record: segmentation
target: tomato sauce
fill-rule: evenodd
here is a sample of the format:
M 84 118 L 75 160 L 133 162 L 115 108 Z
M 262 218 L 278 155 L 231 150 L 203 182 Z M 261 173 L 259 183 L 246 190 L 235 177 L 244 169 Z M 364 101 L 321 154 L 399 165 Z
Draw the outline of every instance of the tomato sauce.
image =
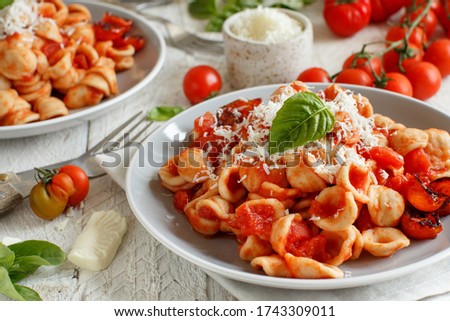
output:
M 266 239 L 270 239 L 270 235 L 272 227 L 274 211 L 271 205 L 266 205 L 262 204 L 252 205 L 247 204 L 243 203 L 245 204 L 236 209 L 236 213 L 235 222 L 238 227 L 241 231 L 244 236 L 255 235 L 259 235 Z
M 367 185 L 369 178 L 367 169 L 363 169 L 355 166 L 351 166 L 350 169 L 349 175 L 349 179 L 351 184 L 357 191 L 361 192 L 365 192 L 365 188 Z

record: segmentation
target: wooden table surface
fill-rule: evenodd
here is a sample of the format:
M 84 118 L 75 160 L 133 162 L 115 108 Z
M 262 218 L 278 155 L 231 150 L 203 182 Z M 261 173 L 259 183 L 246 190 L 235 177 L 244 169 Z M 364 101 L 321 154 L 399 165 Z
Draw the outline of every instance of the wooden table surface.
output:
M 14 212 L 0 219 L 0 241 L 4 236 L 15 237 L 23 240 L 32 239 L 44 239 L 57 244 L 68 252 L 92 211 L 116 209 L 128 218 L 128 230 L 113 262 L 107 269 L 100 272 L 92 272 L 80 269 L 67 262 L 58 267 L 42 268 L 22 283 L 40 292 L 43 300 L 235 300 L 233 296 L 199 268 L 172 253 L 152 237 L 135 218 L 128 204 L 125 193 L 109 176 L 91 180 L 91 188 L 83 207 L 75 210 L 52 221 L 43 220 L 33 214 L 26 200 Z M 33 137 L 0 140 L 0 168 L 4 171 L 20 171 L 76 157 L 98 141 L 128 116 L 139 110 L 148 110 L 157 105 L 189 105 L 182 91 L 182 80 L 185 73 L 190 67 L 200 64 L 208 64 L 217 68 L 224 78 L 223 93 L 229 91 L 224 56 L 197 51 L 189 53 L 168 46 L 166 62 L 162 70 L 150 84 L 105 115 L 80 125 L 56 132 Z M 314 65 L 325 67 L 331 74 L 338 71 L 345 58 L 352 52 L 358 50 L 364 42 L 382 39 L 387 25 L 370 26 L 352 38 L 342 39 L 334 37 L 327 28 L 321 16 L 322 1 L 303 10 L 314 23 Z M 195 31 L 201 30 L 203 23 L 190 18 L 187 12 L 187 1 L 179 0 L 147 10 L 152 13 L 164 16 Z M 450 79 L 445 79 L 439 93 L 430 99 L 429 103 L 450 114 Z M 164 29 L 155 22 L 157 28 L 164 34 Z

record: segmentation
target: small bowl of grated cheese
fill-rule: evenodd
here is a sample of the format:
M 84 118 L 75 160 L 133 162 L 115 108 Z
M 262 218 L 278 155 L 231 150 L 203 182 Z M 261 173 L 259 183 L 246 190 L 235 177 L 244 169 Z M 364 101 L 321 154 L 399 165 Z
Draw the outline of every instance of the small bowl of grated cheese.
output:
M 313 39 L 313 30 L 311 21 L 304 15 L 296 11 L 263 7 L 252 9 L 247 9 L 231 16 L 225 22 L 223 26 L 224 48 L 230 85 L 234 90 L 259 85 L 290 82 L 296 79 L 300 72 L 309 67 L 312 55 Z

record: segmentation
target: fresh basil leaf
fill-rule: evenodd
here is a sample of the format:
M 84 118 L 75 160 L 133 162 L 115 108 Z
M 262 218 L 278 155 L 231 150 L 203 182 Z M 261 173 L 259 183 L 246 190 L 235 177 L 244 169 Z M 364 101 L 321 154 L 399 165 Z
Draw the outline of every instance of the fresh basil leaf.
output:
M 226 19 L 235 13 L 239 12 L 245 9 L 252 8 L 256 8 L 257 6 L 262 4 L 262 0 L 229 0 L 225 2 L 223 7 L 217 10 L 216 14 L 212 15 L 208 23 L 205 28 L 205 31 L 214 32 L 220 32 L 223 24 Z
M 13 3 L 14 0 L 0 0 L 0 9 L 2 9 L 9 5 Z
M 10 278 L 13 283 L 16 283 L 22 280 L 35 272 L 40 266 L 40 265 L 31 264 L 27 264 L 21 263 L 23 264 L 13 264 L 11 268 L 8 270 Z
M 16 284 L 14 284 L 14 286 L 17 292 L 27 301 L 42 301 L 42 299 L 38 293 L 32 289 L 28 287 Z
M 6 269 L 8 270 L 13 264 L 15 257 L 14 252 L 12 251 L 6 246 L 2 243 L 0 243 L 0 266 L 2 266 Z
M 307 143 L 321 138 L 334 127 L 335 120 L 331 111 L 317 95 L 311 92 L 300 92 L 287 99 L 284 103 L 282 107 L 278 112 L 272 124 L 269 135 L 269 154 L 286 151 L 285 150 L 301 146 Z
M 301 9 L 306 5 L 312 4 L 315 0 L 281 0 L 277 1 L 274 1 L 276 2 L 270 6 L 272 7 L 279 8 L 283 8 L 297 11 Z
M 148 113 L 147 118 L 150 121 L 166 121 L 185 110 L 182 107 L 178 106 L 159 106 L 154 108 Z
M 215 0 L 193 0 L 189 2 L 188 6 L 188 10 L 191 16 L 198 19 L 205 19 L 216 13 L 216 7 Z
M 25 299 L 16 289 L 9 276 L 8 271 L 2 266 L 0 266 L 0 293 L 14 300 L 20 301 L 24 301 Z
M 8 245 L 10 250 L 14 251 L 16 258 L 15 262 L 17 262 L 24 257 L 29 257 L 38 256 L 44 260 L 40 262 L 48 262 L 40 265 L 58 265 L 64 262 L 67 258 L 65 252 L 60 248 L 58 246 L 47 241 L 35 240 L 30 240 Z

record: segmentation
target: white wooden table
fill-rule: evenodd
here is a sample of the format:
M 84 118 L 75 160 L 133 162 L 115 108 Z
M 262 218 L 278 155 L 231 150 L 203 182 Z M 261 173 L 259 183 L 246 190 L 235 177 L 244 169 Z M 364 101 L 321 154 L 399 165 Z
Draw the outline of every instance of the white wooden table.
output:
M 5 236 L 15 237 L 23 240 L 32 239 L 43 239 L 53 242 L 68 252 L 92 211 L 115 209 L 127 216 L 129 227 L 113 263 L 105 270 L 100 272 L 91 272 L 76 268 L 69 261 L 56 268 L 42 268 L 22 283 L 39 292 L 44 300 L 233 300 L 234 297 L 197 267 L 172 253 L 149 235 L 134 217 L 128 204 L 124 191 L 107 176 L 91 180 L 91 189 L 83 207 L 68 215 L 64 215 L 53 221 L 42 220 L 33 214 L 26 200 L 14 212 L 0 219 L 0 240 Z M 48 134 L 20 139 L 0 140 L 0 167 L 2 171 L 20 171 L 76 157 L 101 139 L 124 119 L 138 110 L 147 110 L 158 105 L 189 105 L 181 90 L 184 73 L 193 65 L 208 64 L 215 67 L 223 75 L 224 85 L 222 93 L 229 91 L 224 57 L 200 52 L 189 54 L 169 46 L 165 65 L 159 75 L 145 88 L 106 115 L 78 126 Z M 324 67 L 332 74 L 338 71 L 345 58 L 352 52 L 358 50 L 364 42 L 382 39 L 387 25 L 370 26 L 352 38 L 342 39 L 334 37 L 325 25 L 321 15 L 322 1 L 318 2 L 302 11 L 313 20 L 315 41 L 314 65 Z M 204 23 L 190 18 L 187 12 L 187 1 L 179 0 L 160 7 L 148 9 L 152 14 L 164 15 L 194 31 L 200 31 Z M 440 92 L 429 100 L 430 104 L 450 113 L 450 79 L 445 79 Z M 154 23 L 163 32 L 163 28 Z

